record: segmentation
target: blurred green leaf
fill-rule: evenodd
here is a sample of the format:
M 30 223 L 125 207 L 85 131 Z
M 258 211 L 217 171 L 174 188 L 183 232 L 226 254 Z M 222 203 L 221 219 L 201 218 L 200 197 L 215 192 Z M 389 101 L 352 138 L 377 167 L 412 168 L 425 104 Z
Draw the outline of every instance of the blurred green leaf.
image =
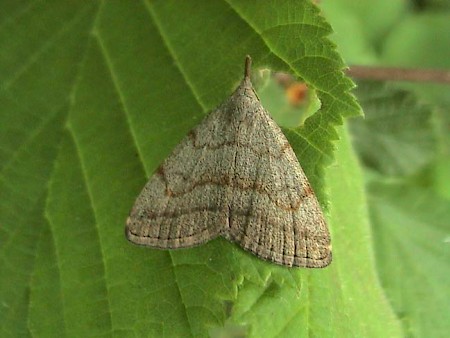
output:
M 438 12 L 412 13 L 403 19 L 387 37 L 382 41 L 381 50 L 381 62 L 385 65 L 401 67 L 446 69 L 450 67 L 450 35 L 443 32 L 448 32 L 450 27 L 450 13 L 442 11 Z
M 429 190 L 404 184 L 386 183 L 382 181 L 373 181 L 369 186 L 369 202 L 373 224 L 376 254 L 380 272 L 380 277 L 387 294 L 406 330 L 407 335 L 411 337 L 446 337 L 450 329 L 450 304 L 445 296 L 450 293 L 450 214 L 450 204 L 448 199 L 443 199 Z
M 432 111 L 430 106 L 419 103 L 414 94 L 404 90 L 397 89 L 393 86 L 375 82 L 361 82 L 355 92 L 365 112 L 365 118 L 351 120 L 351 129 L 354 139 L 354 145 L 364 163 L 367 167 L 389 176 L 406 176 L 417 172 L 434 159 L 436 155 L 437 136 L 432 124 Z
M 334 1 L 321 1 L 320 6 L 333 28 L 334 32 L 331 39 L 338 44 L 340 53 L 342 54 L 346 62 L 350 64 L 374 64 L 378 59 L 378 46 L 395 27 L 398 23 L 408 12 L 409 5 L 407 1 L 392 1 L 388 0 L 368 1 L 340 0 Z

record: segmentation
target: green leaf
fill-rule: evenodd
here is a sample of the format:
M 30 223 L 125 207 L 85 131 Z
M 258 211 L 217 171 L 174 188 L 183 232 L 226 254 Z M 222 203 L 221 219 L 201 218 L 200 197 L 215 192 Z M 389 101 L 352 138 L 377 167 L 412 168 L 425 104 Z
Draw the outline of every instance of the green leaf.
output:
M 0 179 L 0 310 L 0 336 L 23 336 L 29 331 L 24 320 L 27 316 L 30 297 L 29 287 L 31 274 L 36 256 L 37 244 L 41 228 L 45 223 L 44 213 L 47 183 L 51 174 L 54 159 L 58 150 L 62 132 L 62 121 L 65 115 L 64 111 L 60 111 L 46 121 L 37 120 L 36 128 L 25 135 L 23 142 L 3 164 Z M 13 126 L 16 122 L 13 115 L 6 127 Z M 28 133 L 17 126 L 18 130 L 22 133 Z M 18 120 L 28 117 L 24 114 Z
M 247 53 L 253 57 L 255 70 L 263 67 L 290 72 L 303 79 L 317 94 L 322 108 L 300 128 L 287 130 L 287 134 L 321 201 L 325 203 L 325 166 L 334 156 L 334 143 L 339 137 L 336 127 L 346 117 L 360 114 L 359 107 L 349 92 L 353 85 L 341 72 L 343 63 L 326 36 L 332 31 L 314 6 L 307 2 L 192 1 L 126 2 L 61 2 L 56 0 L 2 7 L 0 37 L 0 104 L 0 331 L 2 336 L 147 336 L 154 337 L 192 336 L 199 337 L 226 332 L 245 332 L 251 336 L 308 335 L 347 337 L 401 336 L 400 328 L 379 287 L 372 264 L 361 176 L 344 131 L 334 166 L 326 169 L 335 260 L 328 269 L 314 271 L 285 268 L 261 261 L 231 243 L 220 239 L 193 249 L 177 251 L 162 251 L 133 246 L 124 239 L 123 230 L 128 211 L 146 180 L 179 140 L 208 112 L 228 96 L 242 77 L 243 59 Z
M 431 107 L 420 103 L 413 93 L 403 90 L 397 89 L 393 86 L 374 82 L 362 82 L 355 93 L 363 106 L 365 114 L 365 119 L 355 119 L 351 121 L 351 129 L 354 139 L 354 145 L 366 167 L 389 176 L 406 176 L 417 172 L 432 161 L 436 155 L 436 132 L 433 128 L 431 117 L 432 113 Z
M 449 200 L 440 197 L 428 189 L 418 188 L 410 185 L 389 183 L 381 181 L 373 181 L 369 186 L 371 211 L 377 260 L 381 272 L 380 277 L 388 296 L 403 324 L 408 336 L 415 337 L 446 337 L 450 329 L 450 323 L 449 319 L 450 307 L 448 300 L 442 296 L 450 293 L 450 267 L 448 263 L 450 259 L 449 235 L 450 231 L 450 213 Z

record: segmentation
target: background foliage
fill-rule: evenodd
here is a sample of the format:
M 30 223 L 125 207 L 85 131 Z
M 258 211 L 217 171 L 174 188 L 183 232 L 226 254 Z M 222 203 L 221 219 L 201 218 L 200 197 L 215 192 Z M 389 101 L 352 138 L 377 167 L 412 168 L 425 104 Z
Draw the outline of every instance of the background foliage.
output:
M 377 272 L 388 298 L 408 337 L 447 337 L 450 327 L 450 303 L 441 296 L 450 292 L 450 142 L 450 98 L 448 85 L 420 83 L 392 83 L 388 84 L 358 83 L 359 87 L 355 92 L 365 112 L 365 121 L 352 120 L 350 125 L 355 147 L 363 165 L 367 184 L 367 194 L 377 266 Z M 401 67 L 443 69 L 450 69 L 450 37 L 446 33 L 450 27 L 450 7 L 447 1 L 417 1 L 403 2 L 379 1 L 371 3 L 341 0 L 323 2 L 324 14 L 331 22 L 335 31 L 333 38 L 338 44 L 344 57 L 349 64 L 363 64 Z
M 131 2 L 25 1 L 0 1 L 0 218 L 0 335 L 6 337 L 29 336 L 215 336 L 288 337 L 292 336 L 351 337 L 443 336 L 448 331 L 450 307 L 444 296 L 449 293 L 449 254 L 450 185 L 448 94 L 439 86 L 418 87 L 364 83 L 355 91 L 367 115 L 366 122 L 354 119 L 349 127 L 339 127 L 345 117 L 359 116 L 360 108 L 349 92 L 353 85 L 342 73 L 343 63 L 328 38 L 332 31 L 322 15 L 332 22 L 337 31 L 333 36 L 347 62 L 448 67 L 448 37 L 438 33 L 447 25 L 445 7 L 439 1 L 417 4 L 382 1 L 361 7 L 350 1 L 322 2 L 323 13 L 307 1 L 182 1 Z M 193 249 L 178 251 L 162 251 L 132 246 L 123 237 L 124 222 L 135 197 L 155 168 L 198 121 L 231 93 L 242 77 L 244 55 L 252 55 L 255 70 L 286 71 L 304 80 L 320 102 L 318 111 L 300 127 L 284 129 L 327 214 L 332 234 L 335 261 L 324 270 L 288 269 L 263 262 L 221 239 Z M 420 57 L 409 48 L 422 44 Z

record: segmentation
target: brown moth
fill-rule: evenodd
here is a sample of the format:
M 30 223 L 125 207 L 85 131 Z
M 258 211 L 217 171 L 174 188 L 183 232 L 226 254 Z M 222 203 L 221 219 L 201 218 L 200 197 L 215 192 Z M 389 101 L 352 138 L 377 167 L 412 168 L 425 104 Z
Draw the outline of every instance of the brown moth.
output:
M 159 167 L 139 195 L 126 222 L 126 238 L 136 244 L 165 249 L 187 248 L 198 245 L 220 236 L 237 243 L 244 249 L 263 259 L 282 265 L 315 268 L 326 267 L 332 258 L 329 232 L 317 199 L 290 145 L 281 130 L 262 106 L 253 88 L 250 78 L 251 59 L 247 55 L 244 79 L 232 95 L 188 134 Z

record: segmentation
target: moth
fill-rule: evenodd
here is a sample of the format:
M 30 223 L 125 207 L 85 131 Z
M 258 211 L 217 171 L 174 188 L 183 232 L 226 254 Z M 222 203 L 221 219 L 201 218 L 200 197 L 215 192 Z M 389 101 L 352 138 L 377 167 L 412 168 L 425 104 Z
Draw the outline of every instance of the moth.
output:
M 126 238 L 135 244 L 164 249 L 186 248 L 199 245 L 220 236 L 236 243 L 259 258 L 290 267 L 322 268 L 330 264 L 332 257 L 329 231 L 318 201 L 300 165 L 292 148 L 281 130 L 261 105 L 250 79 L 251 58 L 246 56 L 244 78 L 234 93 L 212 112 L 182 140 L 167 159 L 161 164 L 140 193 L 126 222 Z

